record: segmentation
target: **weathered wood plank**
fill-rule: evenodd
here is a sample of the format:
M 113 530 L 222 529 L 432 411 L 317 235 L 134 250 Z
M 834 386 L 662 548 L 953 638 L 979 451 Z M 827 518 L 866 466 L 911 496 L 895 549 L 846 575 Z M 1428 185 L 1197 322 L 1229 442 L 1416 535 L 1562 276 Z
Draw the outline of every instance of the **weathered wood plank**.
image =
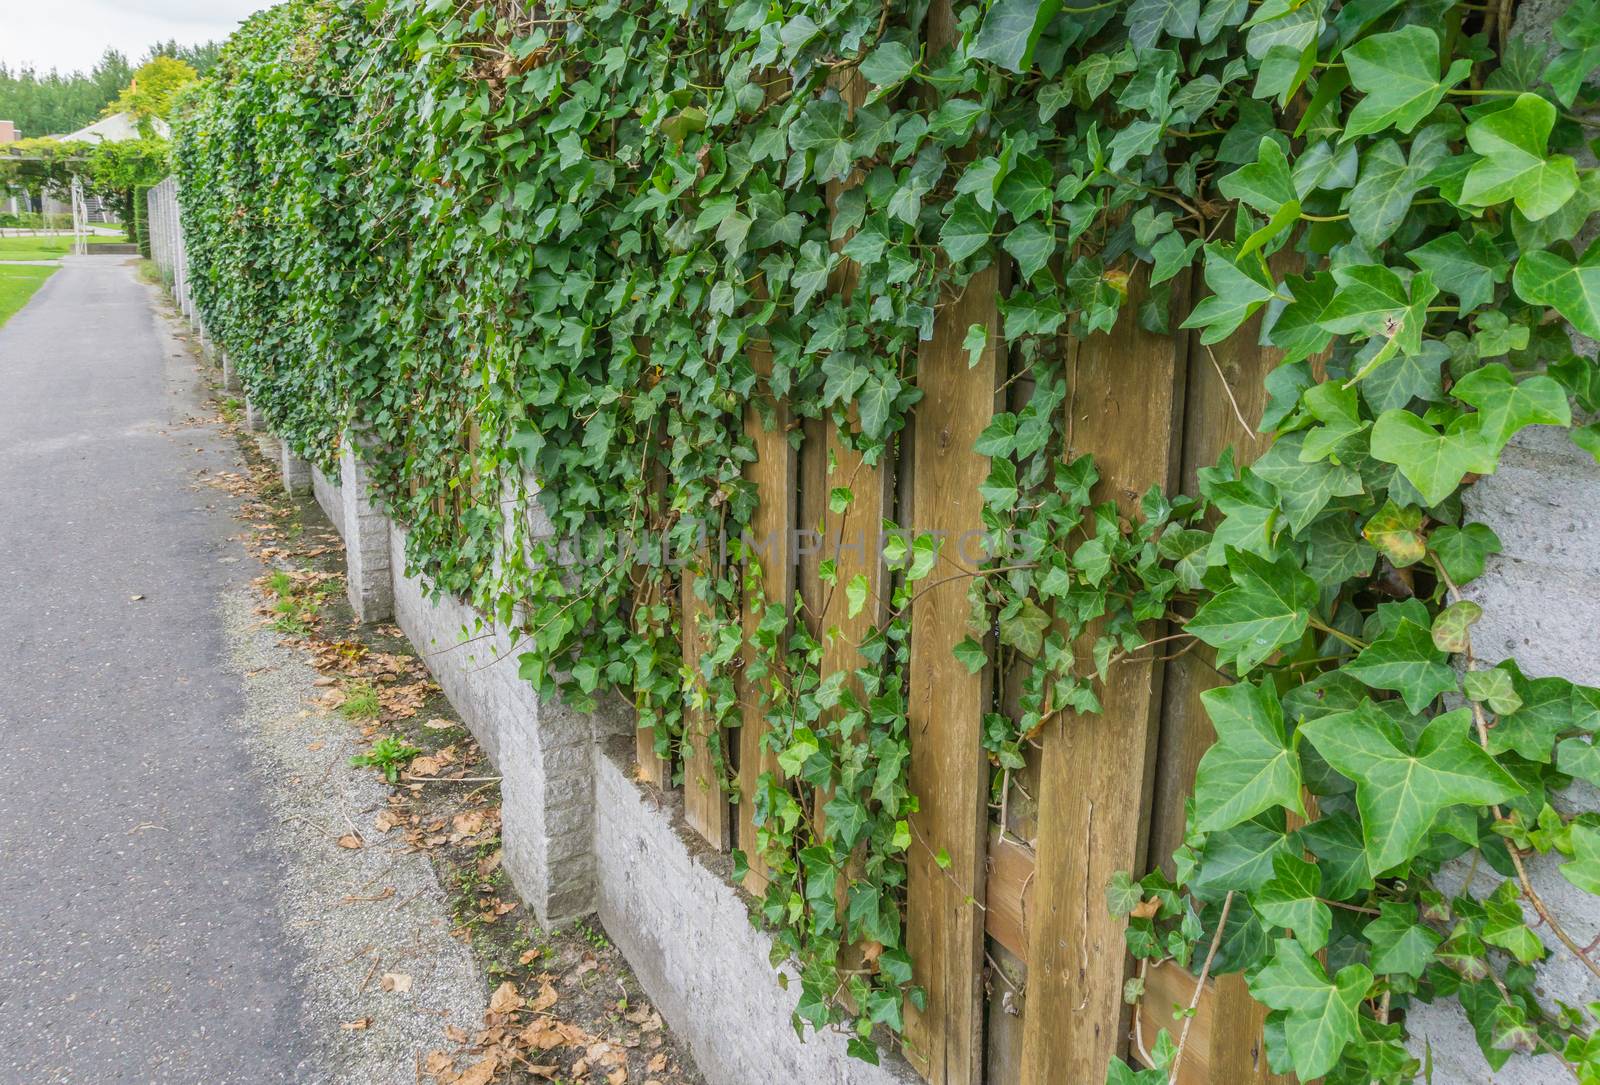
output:
M 1237 463 L 1248 464 L 1267 450 L 1268 438 L 1255 432 L 1267 400 L 1264 382 L 1282 353 L 1259 345 L 1260 317 L 1254 318 L 1226 340 L 1209 348 L 1192 339 L 1189 364 L 1189 396 L 1185 413 L 1183 447 L 1183 489 L 1197 493 L 1199 470 L 1214 465 L 1225 449 L 1232 447 Z M 1149 863 L 1171 869 L 1170 856 L 1184 841 L 1184 804 L 1192 792 L 1198 762 L 1216 737 L 1199 698 L 1203 692 L 1221 683 L 1210 647 L 1198 644 L 1168 665 L 1153 802 Z M 1263 1056 L 1261 1037 L 1267 1011 L 1249 997 L 1242 975 L 1227 975 L 1213 982 L 1214 1019 L 1225 1034 L 1213 1042 L 1204 1063 L 1207 1076 L 1193 1080 L 1209 1085 L 1276 1085 L 1292 1080 L 1271 1074 Z M 1296 257 L 1281 255 L 1272 262 L 1279 277 L 1295 269 Z
M 775 754 L 761 746 L 768 727 L 762 689 L 767 683 L 750 680 L 745 669 L 755 664 L 758 652 L 753 643 L 765 606 L 789 607 L 795 591 L 794 534 L 798 457 L 789 439 L 790 415 L 784 400 L 772 400 L 773 427 L 768 430 L 754 401 L 746 405 L 745 428 L 755 447 L 756 459 L 746 467 L 745 477 L 756 488 L 758 503 L 746 535 L 754 551 L 746 558 L 746 576 L 759 576 L 760 596 L 755 599 L 748 585 L 742 602 L 743 662 L 738 678 L 741 724 L 738 736 L 740 798 L 738 812 L 738 845 L 749 860 L 745 888 L 758 896 L 766 891 L 768 869 L 758 852 L 755 797 L 762 772 L 779 772 Z M 772 371 L 771 343 L 759 338 L 748 345 L 752 364 L 760 379 L 758 394 L 767 395 L 766 382 Z
M 636 728 L 636 744 L 635 753 L 640 779 L 664 790 L 669 785 L 672 776 L 670 761 L 656 753 L 654 728 L 649 727 Z M 658 459 L 653 461 L 648 498 L 652 519 L 662 506 L 666 489 L 666 479 L 663 466 Z M 646 577 L 635 577 L 635 584 L 642 578 L 649 587 L 650 597 L 637 599 L 635 603 L 642 608 L 654 605 L 660 599 L 655 595 L 659 582 Z M 632 337 L 632 345 L 641 357 L 648 359 L 652 345 L 648 336 L 637 335 Z M 644 534 L 647 541 L 651 538 L 647 530 Z
M 989 474 L 989 460 L 973 448 L 993 418 L 1000 384 L 1001 362 L 997 271 L 992 267 L 973 276 L 962 293 L 940 307 L 932 338 L 919 350 L 917 380 L 924 394 L 916 409 L 909 525 L 918 535 L 929 532 L 942 541 L 941 559 L 927 586 L 918 585 L 911 611 L 908 715 L 911 751 L 908 785 L 921 806 L 912 820 L 913 843 L 908 856 L 907 937 L 916 983 L 928 993 L 925 1010 L 907 1007 L 905 1033 L 907 1058 L 934 1085 L 964 1085 L 981 1081 L 983 903 L 987 821 L 987 759 L 981 745 L 982 720 L 992 698 L 992 668 L 972 674 L 955 658 L 954 647 L 968 635 L 967 581 L 955 573 L 976 570 L 985 559 L 974 543 L 983 530 L 981 485 Z M 962 340 L 974 323 L 988 328 L 988 345 L 971 366 Z M 947 853 L 949 864 L 941 869 L 935 857 Z
M 1027 956 L 1030 997 L 1025 1029 L 1023 1085 L 1102 1081 L 1109 1060 L 1125 1050 L 1128 1014 L 1122 995 L 1129 961 L 1123 938 L 1124 921 L 1108 914 L 1102 893 L 1113 872 L 1143 867 L 1148 829 L 1149 797 L 1161 700 L 1162 667 L 1157 661 L 1126 661 L 1113 668 L 1101 692 L 1102 716 L 1061 715 L 1043 729 L 1037 859 Z M 1126 312 L 1113 331 L 1078 343 L 1068 370 L 1067 430 L 1069 455 L 1093 453 L 1100 475 L 1095 500 L 1114 499 L 1125 512 L 1135 514 L 1140 496 L 1152 483 L 1170 487 L 1178 480 L 1180 424 L 1186 373 L 1185 338 L 1153 335 L 1140 329 L 1132 316 L 1145 275 L 1136 274 Z
M 711 713 L 695 703 L 703 698 L 704 689 L 699 669 L 703 648 L 701 622 L 710 616 L 708 605 L 695 593 L 696 573 L 685 565 L 680 581 L 681 631 L 683 662 L 694 683 L 695 692 L 685 705 L 683 793 L 686 822 L 714 848 L 725 851 L 729 845 L 729 804 L 722 788 L 719 767 L 723 762 L 722 737 Z

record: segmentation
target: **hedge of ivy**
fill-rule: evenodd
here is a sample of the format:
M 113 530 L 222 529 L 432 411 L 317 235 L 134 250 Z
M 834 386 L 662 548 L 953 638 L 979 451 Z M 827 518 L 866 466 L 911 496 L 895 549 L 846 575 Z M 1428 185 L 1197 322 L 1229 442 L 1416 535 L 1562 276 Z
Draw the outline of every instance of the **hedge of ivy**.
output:
M 1137 956 L 1244 973 L 1269 1016 L 1272 1066 L 1330 1083 L 1411 1080 L 1402 1011 L 1415 1000 L 1459 1000 L 1493 1065 L 1518 1052 L 1556 1053 L 1582 1082 L 1600 1082 L 1599 1009 L 1536 1000 L 1534 967 L 1548 952 L 1528 918 L 1600 976 L 1525 875 L 1528 856 L 1554 852 L 1571 884 L 1600 894 L 1600 817 L 1559 813 L 1549 797 L 1576 777 L 1600 784 L 1600 692 L 1475 659 L 1466 586 L 1500 545 L 1486 525 L 1462 522 L 1461 493 L 1528 424 L 1565 426 L 1582 449 L 1600 453 L 1600 428 L 1573 422 L 1600 407 L 1593 343 L 1600 334 L 1600 247 L 1575 246 L 1600 204 L 1600 171 L 1581 165 L 1600 58 L 1600 7 L 1580 0 L 1557 21 L 1548 49 L 1511 33 L 1512 4 L 1434 0 L 1000 0 L 930 7 L 898 0 L 609 0 L 529 6 L 504 0 L 293 0 L 247 21 L 178 121 L 175 153 L 196 301 L 269 423 L 304 456 L 330 469 L 342 434 L 356 434 L 409 538 L 410 563 L 524 634 L 523 676 L 580 704 L 620 687 L 666 751 L 679 740 L 685 686 L 668 567 L 630 555 L 557 569 L 538 546 L 501 543 L 534 499 L 561 535 L 665 533 L 686 550 L 705 519 L 735 535 L 751 511 L 743 404 L 783 398 L 798 417 L 835 417 L 870 461 L 890 456 L 919 395 L 914 362 L 941 303 L 982 267 L 1009 264 L 1001 324 L 1010 372 L 1032 377 L 1032 400 L 984 433 L 986 524 L 1034 541 L 1031 560 L 973 577 L 976 637 L 957 654 L 1024 675 L 1020 711 L 987 717 L 984 741 L 1001 781 L 1054 713 L 1097 711 L 1096 672 L 1166 628 L 1207 643 L 1230 682 L 1206 697 L 1219 738 L 1204 760 L 1176 876 L 1119 877 L 1107 891 Z M 756 802 L 773 879 L 761 912 L 802 972 L 801 1018 L 854 1027 L 856 1053 L 874 1058 L 873 1026 L 898 1031 L 904 999 L 920 999 L 901 933 L 906 851 L 905 601 L 935 560 L 928 538 L 895 550 L 892 614 L 863 644 L 855 683 L 820 671 L 821 645 L 778 607 L 755 637 L 781 777 L 764 776 Z M 1188 497 L 1151 492 L 1133 524 L 1091 503 L 1092 459 L 1062 459 L 1063 335 L 1098 335 L 1121 319 L 1214 345 L 1258 316 L 1283 361 L 1268 379 L 1270 450 L 1247 468 L 1225 457 Z M 731 715 L 741 584 L 736 563 L 704 576 L 714 647 L 700 664 L 710 711 Z M 1182 1045 L 1155 1043 L 1156 1071 L 1110 1067 L 1112 1081 L 1165 1081 Z M 1172 282 L 1193 268 L 1210 292 L 1169 324 Z M 1452 859 L 1493 874 L 1452 895 L 1435 876 Z M 771 343 L 771 379 L 757 378 L 748 346 Z M 867 102 L 851 111 L 835 87 L 863 78 Z M 1102 632 L 1090 659 L 1069 648 L 1094 620 Z M 828 288 L 844 259 L 858 269 L 848 297 Z M 801 786 L 832 795 L 820 826 Z M 855 500 L 836 477 L 830 502 Z

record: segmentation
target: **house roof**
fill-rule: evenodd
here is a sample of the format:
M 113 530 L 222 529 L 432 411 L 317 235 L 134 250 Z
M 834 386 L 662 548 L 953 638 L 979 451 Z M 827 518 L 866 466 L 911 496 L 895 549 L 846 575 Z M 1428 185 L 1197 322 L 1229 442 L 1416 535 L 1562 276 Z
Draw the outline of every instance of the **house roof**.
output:
M 100 119 L 76 132 L 51 137 L 62 142 L 74 141 L 115 142 L 140 138 L 139 125 L 127 112 L 119 112 Z M 152 122 L 154 131 L 157 135 L 165 137 L 169 135 L 169 127 L 165 121 L 155 118 Z

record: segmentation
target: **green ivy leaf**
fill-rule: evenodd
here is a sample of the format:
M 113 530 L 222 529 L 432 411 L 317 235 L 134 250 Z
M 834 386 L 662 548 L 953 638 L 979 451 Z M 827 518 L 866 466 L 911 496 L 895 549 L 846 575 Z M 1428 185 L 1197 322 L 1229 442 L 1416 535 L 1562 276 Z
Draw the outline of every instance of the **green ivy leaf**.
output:
M 1450 393 L 1458 399 L 1478 408 L 1484 438 L 1498 450 L 1517 432 L 1529 424 L 1571 425 L 1572 417 L 1566 391 L 1552 378 L 1540 374 L 1518 381 L 1503 364 L 1494 363 L 1471 372 L 1456 383 Z
M 1441 935 L 1418 921 L 1417 909 L 1412 903 L 1385 901 L 1379 904 L 1380 916 L 1364 927 L 1363 934 L 1371 945 L 1371 966 L 1376 973 L 1387 975 L 1404 975 L 1419 978 L 1434 958 L 1434 951 L 1443 940 Z
M 1519 95 L 1510 106 L 1469 123 L 1466 134 L 1470 147 L 1484 158 L 1472 166 L 1463 183 L 1461 201 L 1469 205 L 1488 206 L 1514 199 L 1517 209 L 1530 220 L 1537 221 L 1557 212 L 1577 191 L 1578 180 L 1575 162 L 1562 154 L 1546 159 L 1546 144 L 1558 114 L 1554 106 L 1538 95 L 1526 93 Z
M 1539 938 L 1527 925 L 1518 901 L 1520 890 L 1516 880 L 1506 879 L 1483 901 L 1485 916 L 1481 936 L 1485 942 L 1507 950 L 1523 964 L 1529 964 L 1545 956 L 1545 949 Z
M 1208 245 L 1206 251 L 1204 278 L 1211 293 L 1197 304 L 1181 326 L 1185 328 L 1202 328 L 1201 342 L 1205 344 L 1218 342 L 1230 335 L 1275 295 L 1273 284 L 1255 260 L 1249 260 L 1237 265 L 1233 250 L 1224 245 Z
M 1331 909 L 1320 899 L 1322 879 L 1319 867 L 1303 858 L 1290 854 L 1278 854 L 1274 860 L 1274 875 L 1252 895 L 1251 902 L 1257 913 L 1268 922 L 1293 931 L 1297 942 L 1312 954 L 1327 946 L 1332 923 Z
M 1471 311 L 1493 299 L 1495 286 L 1506 281 L 1509 266 L 1486 232 L 1474 231 L 1470 241 L 1452 231 L 1409 251 L 1405 256 L 1417 266 L 1431 273 L 1436 284 L 1443 290 L 1456 295 L 1462 312 Z
M 1369 869 L 1375 876 L 1415 857 L 1440 814 L 1454 805 L 1490 805 L 1523 793 L 1523 789 L 1472 738 L 1470 712 L 1464 708 L 1439 715 L 1427 724 L 1413 749 L 1392 719 L 1369 700 L 1358 707 L 1301 724 L 1300 732 L 1335 769 L 1355 782 Z
M 1317 604 L 1318 588 L 1291 557 L 1272 562 L 1246 551 L 1229 549 L 1226 561 L 1234 584 L 1208 600 L 1185 625 L 1185 630 L 1218 649 L 1220 663 L 1234 662 L 1240 674 L 1247 673 L 1283 646 L 1299 639 L 1307 627 L 1309 612 Z
M 1230 828 L 1278 805 L 1304 816 L 1299 760 L 1289 746 L 1285 734 L 1283 714 L 1275 689 L 1268 683 L 1258 685 L 1242 682 L 1205 691 L 1200 698 L 1217 734 L 1217 742 L 1206 751 L 1198 766 L 1195 788 L 1195 814 L 1201 832 Z
M 1347 965 L 1330 981 L 1322 965 L 1296 940 L 1278 939 L 1272 960 L 1249 981 L 1250 994 L 1265 1006 L 1285 1012 L 1284 1033 L 1290 1062 L 1301 1081 L 1323 1076 L 1336 1065 L 1346 1046 L 1360 1039 L 1360 1007 L 1371 986 L 1373 975 L 1364 965 Z
M 1372 428 L 1371 453 L 1375 459 L 1395 465 L 1430 506 L 1437 505 L 1454 492 L 1467 473 L 1491 473 L 1495 466 L 1495 452 L 1482 433 L 1482 421 L 1476 414 L 1453 421 L 1442 434 L 1417 416 L 1403 409 L 1393 409 L 1383 413 Z
M 1284 150 L 1274 138 L 1262 137 L 1256 161 L 1245 165 L 1225 176 L 1218 183 L 1218 189 L 1225 198 L 1241 201 L 1269 216 L 1298 197 Z
M 1576 264 L 1556 252 L 1526 252 L 1519 261 L 1513 276 L 1513 284 L 1518 295 L 1532 304 L 1551 307 L 1582 333 L 1592 338 L 1600 338 L 1600 241 L 1592 243 Z
M 1352 85 L 1367 94 L 1349 115 L 1341 139 L 1346 141 L 1391 127 L 1408 133 L 1440 104 L 1447 90 L 1464 80 L 1471 71 L 1471 61 L 1457 59 L 1441 79 L 1439 37 L 1434 30 L 1414 25 L 1394 32 L 1372 35 L 1342 51 Z
M 1459 585 L 1468 583 L 1482 575 L 1487 557 L 1501 552 L 1501 543 L 1491 528 L 1481 523 L 1469 523 L 1459 528 L 1447 525 L 1435 529 L 1428 540 L 1434 555 L 1454 582 Z
M 1571 840 L 1574 857 L 1573 861 L 1563 864 L 1559 868 L 1562 874 L 1572 885 L 1588 893 L 1600 895 L 1600 830 L 1588 824 L 1574 823 L 1571 827 Z
M 1400 692 L 1410 712 L 1419 714 L 1439 696 L 1458 689 L 1456 673 L 1445 661 L 1445 655 L 1436 649 L 1429 630 L 1407 619 L 1402 619 L 1390 630 L 1359 653 L 1355 659 L 1344 667 L 1344 671 L 1370 687 Z
M 1522 700 L 1515 690 L 1511 676 L 1506 670 L 1496 668 L 1484 670 L 1470 670 L 1465 673 L 1463 684 L 1464 692 L 1470 700 L 1487 704 L 1492 711 L 1498 714 L 1508 714 L 1516 712 L 1522 705 Z
M 997 0 L 987 12 L 971 46 L 970 55 L 978 59 L 987 60 L 1012 72 L 1022 73 L 1031 69 L 1033 53 L 1043 32 L 1050 24 L 1060 7 L 1060 0 Z

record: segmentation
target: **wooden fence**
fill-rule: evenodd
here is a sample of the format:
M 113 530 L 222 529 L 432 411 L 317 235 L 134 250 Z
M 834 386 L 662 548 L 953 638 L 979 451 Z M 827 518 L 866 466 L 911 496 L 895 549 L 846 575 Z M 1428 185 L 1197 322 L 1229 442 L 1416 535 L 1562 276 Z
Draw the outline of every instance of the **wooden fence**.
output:
M 1149 972 L 1137 1030 L 1123 995 L 1133 965 L 1124 948 L 1123 921 L 1109 915 L 1103 891 L 1114 871 L 1148 871 L 1183 841 L 1184 812 L 1199 758 L 1214 737 L 1198 696 L 1221 681 L 1203 644 L 1167 660 L 1157 652 L 1116 665 L 1102 691 L 1103 715 L 1059 717 L 1045 727 L 1000 809 L 990 807 L 990 767 L 980 745 L 981 720 L 1013 695 L 986 670 L 971 675 L 951 651 L 967 633 L 966 585 L 959 580 L 921 592 L 913 606 L 909 667 L 910 787 L 920 800 L 909 864 L 906 936 L 927 1008 L 908 1012 L 905 1055 L 932 1085 L 1098 1085 L 1112 1056 L 1135 1057 L 1195 994 L 1195 978 L 1169 964 Z M 836 560 L 838 585 L 865 574 L 877 600 L 888 596 L 881 556 L 858 539 L 895 511 L 919 533 L 981 531 L 979 487 L 990 468 L 972 449 L 1009 382 L 1013 408 L 1027 396 L 1026 380 L 1010 382 L 998 326 L 999 272 L 991 269 L 945 306 L 916 363 L 923 393 L 897 457 L 869 467 L 841 441 L 833 422 L 803 424 L 798 451 L 786 432 L 798 425 L 776 403 L 778 427 L 768 429 L 752 405 L 746 423 L 758 457 L 746 471 L 760 498 L 752 535 L 780 541 L 763 562 L 762 588 L 769 602 L 805 601 L 816 632 L 839 628 L 824 650 L 823 674 L 860 666 L 855 646 L 879 615 L 872 604 L 850 617 L 841 591 L 824 591 L 816 567 L 824 557 Z M 1112 334 L 1066 344 L 1069 392 L 1064 409 L 1070 455 L 1093 453 L 1101 476 L 1094 501 L 1115 500 L 1131 515 L 1152 483 L 1195 493 L 1196 474 L 1230 446 L 1244 463 L 1266 449 L 1250 425 L 1264 407 L 1263 379 L 1276 360 L 1250 327 L 1211 349 L 1187 333 L 1161 337 L 1139 330 L 1130 317 L 1142 287 L 1136 278 L 1127 317 Z M 734 735 L 715 735 L 700 714 L 690 714 L 682 769 L 686 820 L 713 847 L 755 853 L 755 781 L 775 764 L 760 742 L 765 728 L 758 690 L 740 688 L 742 724 Z M 1286 1081 L 1267 1070 L 1261 1037 L 1265 1011 L 1250 998 L 1239 975 L 1208 982 L 1200 998 L 1180 1080 L 1187 1085 L 1250 1085 Z M 705 649 L 695 633 L 701 603 L 689 575 L 681 583 L 683 655 L 691 669 Z M 642 730 L 638 747 L 643 776 L 665 787 L 674 778 Z M 718 742 L 740 785 L 741 803 L 732 806 L 717 787 Z M 974 323 L 990 327 L 990 348 L 970 367 L 962 339 Z M 797 553 L 795 531 L 821 524 L 822 552 Z M 828 508 L 828 490 L 848 484 L 856 498 L 843 513 Z M 766 876 L 754 860 L 745 887 L 760 893 Z M 758 374 L 771 368 L 766 347 L 750 348 Z M 1175 313 L 1188 305 L 1188 282 L 1174 289 Z M 834 290 L 851 289 L 848 266 L 835 277 Z M 747 605 L 744 629 L 753 634 L 760 615 Z
M 956 581 L 921 591 L 913 606 L 909 666 L 910 788 L 920 801 L 909 862 L 906 936 L 926 1009 L 907 1008 L 905 1055 L 931 1085 L 1099 1085 L 1113 1056 L 1134 1056 L 1195 996 L 1195 978 L 1170 964 L 1150 971 L 1137 1023 L 1124 1000 L 1124 982 L 1134 975 L 1120 920 L 1109 915 L 1103 891 L 1114 871 L 1148 871 L 1183 841 L 1184 810 L 1198 762 L 1213 736 L 1198 695 L 1221 681 L 1203 644 L 1169 660 L 1156 653 L 1115 666 L 1102 692 L 1103 715 L 1061 715 L 1044 728 L 1000 808 L 990 806 L 990 768 L 979 741 L 982 718 L 1017 695 L 987 669 L 971 675 L 951 651 L 967 634 L 966 584 Z M 745 421 L 758 456 L 746 471 L 760 498 L 752 535 L 782 541 L 763 564 L 763 591 L 770 602 L 804 601 L 815 632 L 838 628 L 824 649 L 823 674 L 860 666 L 855 646 L 881 615 L 872 603 L 851 617 L 841 591 L 825 592 L 817 573 L 822 558 L 836 560 L 836 585 L 864 574 L 873 600 L 889 597 L 881 555 L 857 542 L 887 517 L 950 538 L 982 529 L 979 488 L 990 466 L 972 447 L 995 413 L 1027 401 L 1026 376 L 1009 374 L 998 323 L 1004 264 L 976 276 L 958 298 L 948 299 L 916 361 L 921 397 L 896 456 L 869 467 L 841 439 L 834 422 L 799 423 L 777 405 L 777 428 L 766 428 L 752 405 Z M 1131 317 L 1144 288 L 1138 277 L 1115 332 L 1062 346 L 1069 366 L 1065 426 L 1069 455 L 1093 453 L 1101 476 L 1093 501 L 1115 500 L 1130 515 L 1151 484 L 1195 493 L 1196 474 L 1231 446 L 1242 463 L 1266 450 L 1253 428 L 1264 406 L 1263 380 L 1277 356 L 1258 346 L 1254 323 L 1213 349 L 1186 332 L 1160 337 L 1138 329 Z M 741 687 L 742 725 L 733 736 L 714 734 L 700 715 L 690 715 L 682 769 L 686 819 L 713 848 L 755 852 L 754 783 L 773 763 L 760 743 L 765 726 L 758 691 Z M 1249 998 L 1240 976 L 1227 976 L 1201 991 L 1180 1080 L 1186 1085 L 1256 1085 L 1283 1081 L 1267 1069 L 1261 1038 L 1265 1011 Z M 687 575 L 681 587 L 683 656 L 692 669 L 704 650 L 695 633 L 700 602 Z M 638 749 L 643 776 L 665 787 L 674 777 L 642 730 Z M 740 782 L 741 804 L 730 806 L 716 785 L 717 742 Z M 952 35 L 948 4 L 934 3 L 927 23 L 934 49 Z M 963 340 L 974 323 L 990 328 L 989 348 L 970 366 Z M 821 525 L 822 553 L 799 553 L 788 541 Z M 862 86 L 849 74 L 835 85 L 851 109 L 862 101 Z M 1173 283 L 1174 314 L 1188 310 L 1191 283 L 1183 275 Z M 855 499 L 842 513 L 829 508 L 827 493 L 848 484 Z M 758 375 L 771 371 L 768 348 L 757 342 L 750 351 Z M 830 289 L 852 290 L 854 269 L 844 260 Z M 745 886 L 758 893 L 767 882 L 755 860 Z M 760 617 L 746 606 L 745 630 L 752 633 Z M 798 426 L 804 435 L 796 451 L 786 432 Z

